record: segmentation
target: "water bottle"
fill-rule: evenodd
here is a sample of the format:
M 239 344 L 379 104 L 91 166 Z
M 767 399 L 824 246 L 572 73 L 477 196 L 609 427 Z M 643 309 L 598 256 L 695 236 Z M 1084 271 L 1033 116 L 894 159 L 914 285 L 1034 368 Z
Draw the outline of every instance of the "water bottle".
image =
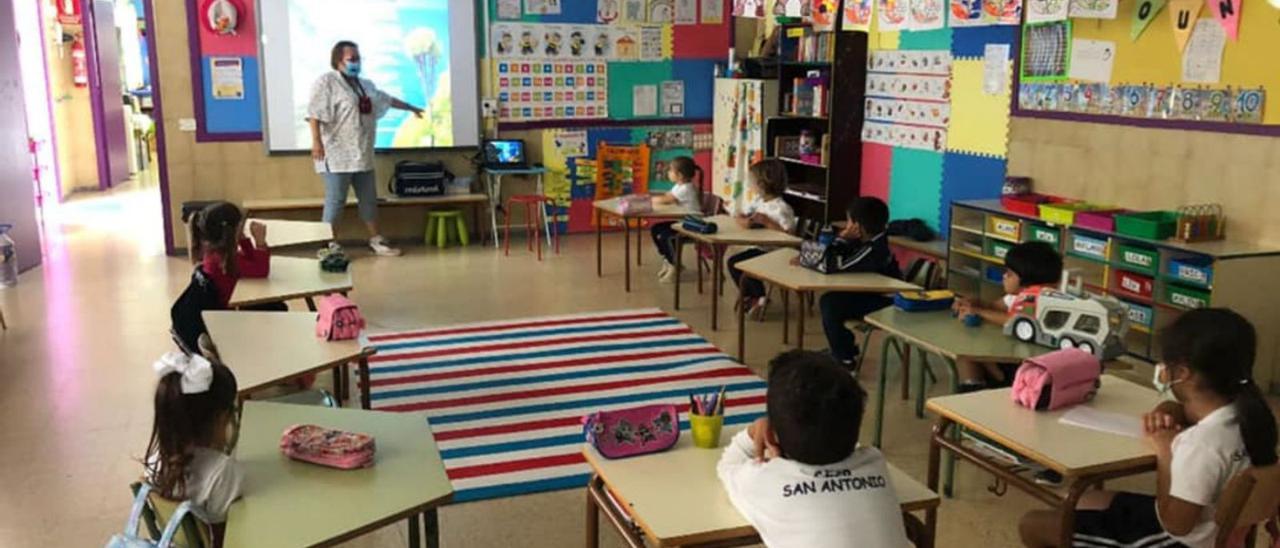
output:
M 823 245 L 830 245 L 835 239 L 835 233 L 834 228 L 829 225 L 821 230 L 818 235 L 818 242 Z
M 0 224 L 0 288 L 11 287 L 17 284 L 18 270 L 15 243 L 8 235 L 8 231 L 12 228 L 12 224 Z

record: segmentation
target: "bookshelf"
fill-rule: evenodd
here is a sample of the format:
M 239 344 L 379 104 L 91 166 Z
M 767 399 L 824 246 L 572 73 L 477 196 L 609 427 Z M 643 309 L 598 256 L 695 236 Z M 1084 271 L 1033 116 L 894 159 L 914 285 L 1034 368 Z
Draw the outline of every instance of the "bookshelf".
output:
M 827 222 L 843 220 L 846 205 L 859 194 L 861 155 L 860 135 L 863 118 L 863 104 L 866 76 L 867 34 L 855 32 L 816 32 L 806 24 L 785 24 L 780 30 L 777 71 L 778 91 L 778 114 L 766 120 L 766 154 L 784 161 L 788 173 L 789 189 L 785 197 L 800 217 Z M 814 136 L 817 147 L 815 155 L 802 159 L 796 152 L 795 140 L 805 131 Z

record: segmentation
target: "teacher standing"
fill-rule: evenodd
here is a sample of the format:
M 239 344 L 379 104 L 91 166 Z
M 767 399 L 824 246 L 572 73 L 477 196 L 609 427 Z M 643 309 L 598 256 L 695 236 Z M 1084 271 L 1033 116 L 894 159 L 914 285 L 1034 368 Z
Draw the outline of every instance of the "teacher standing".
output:
M 369 245 L 378 256 L 398 256 L 402 252 L 391 245 L 380 233 L 377 223 L 377 195 L 374 161 L 374 149 L 377 121 L 391 108 L 409 111 L 421 118 L 423 110 L 382 92 L 370 81 L 361 77 L 361 59 L 358 47 L 354 42 L 340 41 L 333 46 L 331 53 L 331 71 L 320 77 L 313 85 L 307 115 L 312 137 L 312 156 L 325 184 L 325 199 L 322 221 L 332 224 L 335 237 L 338 233 L 338 221 L 345 206 L 349 187 L 354 187 L 358 202 L 359 215 L 364 222 L 370 236 Z M 336 242 L 330 242 L 328 250 L 332 252 L 341 249 Z

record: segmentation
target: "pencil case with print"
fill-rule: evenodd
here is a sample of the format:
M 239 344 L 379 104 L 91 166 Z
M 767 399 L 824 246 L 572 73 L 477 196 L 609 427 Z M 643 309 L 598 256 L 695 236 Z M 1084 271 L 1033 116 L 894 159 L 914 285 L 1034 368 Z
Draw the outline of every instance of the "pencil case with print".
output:
M 583 417 L 585 440 L 602 455 L 611 459 L 622 458 L 665 451 L 677 443 L 680 432 L 678 409 L 673 405 L 651 405 L 625 409 L 597 412 Z
M 342 431 L 309 424 L 291 426 L 283 433 L 280 444 L 281 452 L 292 459 L 344 470 L 363 468 L 373 466 L 376 447 L 374 438 L 365 434 Z
M 900 292 L 894 296 L 894 305 L 901 310 L 912 312 L 947 310 L 951 308 L 955 298 L 954 292 L 948 290 L 935 290 L 931 291 L 912 291 Z

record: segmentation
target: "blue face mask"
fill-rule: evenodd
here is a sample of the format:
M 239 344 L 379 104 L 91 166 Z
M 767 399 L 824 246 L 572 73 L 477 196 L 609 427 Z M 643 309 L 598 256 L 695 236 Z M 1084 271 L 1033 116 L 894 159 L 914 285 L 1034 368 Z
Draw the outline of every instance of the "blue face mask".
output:
M 358 77 L 361 71 L 361 67 L 360 62 L 356 61 L 355 62 L 349 61 L 345 64 L 343 71 L 345 75 L 352 77 Z

